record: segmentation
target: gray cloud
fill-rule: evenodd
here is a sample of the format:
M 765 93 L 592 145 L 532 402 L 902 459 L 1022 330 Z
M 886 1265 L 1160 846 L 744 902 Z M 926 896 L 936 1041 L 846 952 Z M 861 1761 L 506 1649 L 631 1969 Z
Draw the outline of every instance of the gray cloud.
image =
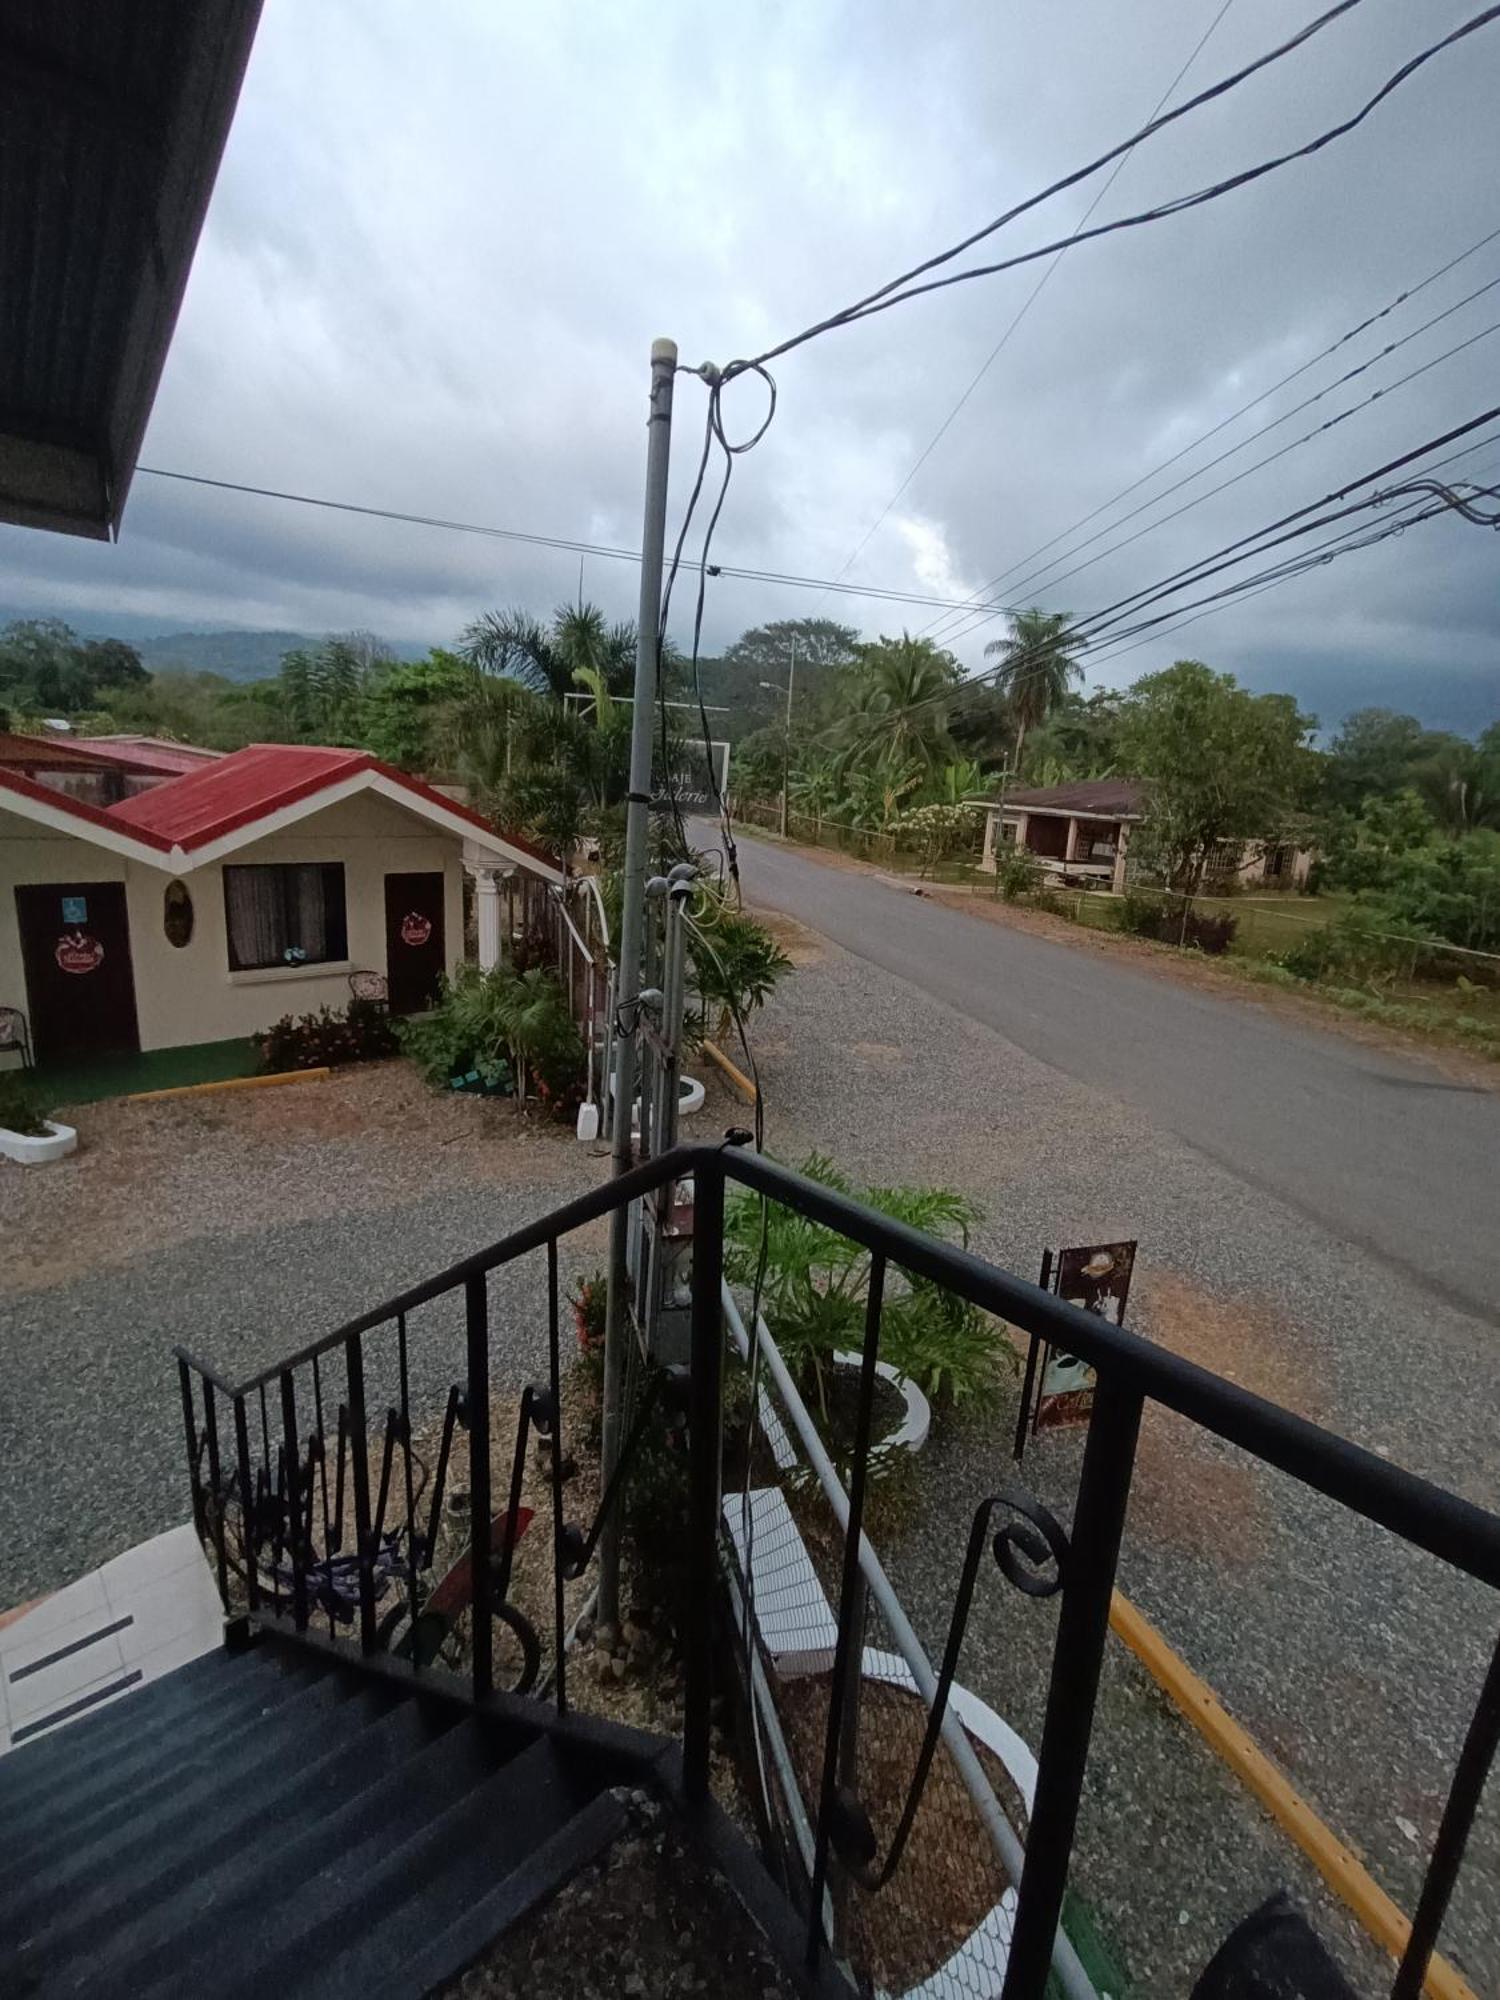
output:
M 859 294 L 1135 128 L 1218 10 L 1214 0 L 1151 10 L 1086 0 L 1062 9 L 784 3 L 733 12 L 573 5 L 501 10 L 477 0 L 401 11 L 271 0 L 145 449 L 145 462 L 386 506 L 629 545 L 638 538 L 646 358 L 654 334 L 673 333 L 687 363 L 754 351 Z M 1204 210 L 1072 250 L 850 574 L 912 590 L 977 588 L 1492 228 L 1500 146 L 1500 28 L 1431 66 L 1340 147 Z M 179 625 L 372 626 L 396 638 L 446 640 L 481 607 L 518 600 L 541 612 L 577 588 L 575 558 L 138 479 L 117 549 L 0 530 L 0 600 L 81 615 L 119 608 Z M 840 570 L 1036 281 L 1032 267 L 904 307 L 790 355 L 778 370 L 782 411 L 763 447 L 739 464 L 717 552 L 737 563 L 829 576 Z M 1262 686 L 1289 686 L 1329 723 L 1362 700 L 1384 700 L 1466 728 L 1500 711 L 1496 538 L 1448 518 L 1095 667 L 1101 681 L 1124 680 L 1189 650 Z M 1305 51 L 1132 156 L 1099 213 L 1114 216 L 1240 167 L 1333 121 L 1469 7 L 1369 0 Z M 1500 333 L 1074 578 L 1021 593 L 1081 613 L 1153 580 L 1495 400 Z M 926 624 L 923 612 L 723 581 L 710 592 L 710 645 L 763 618 L 825 609 L 874 631 Z M 1497 291 L 1165 504 L 1172 507 L 1500 316 Z M 1304 22 L 1309 0 L 1238 0 L 1183 86 L 1201 86 Z M 1344 352 L 1348 367 L 1500 272 L 1498 242 Z M 1072 228 L 1094 192 L 1089 183 L 1007 233 L 1019 249 Z M 673 478 L 680 505 L 700 435 L 702 388 L 682 380 Z M 616 616 L 634 612 L 634 570 L 591 561 L 584 587 Z M 1331 377 L 1326 363 L 1219 440 L 1229 445 Z M 758 420 L 748 383 L 726 399 L 731 426 Z M 1465 466 L 1500 473 L 1500 441 Z M 991 626 L 957 648 L 975 665 Z

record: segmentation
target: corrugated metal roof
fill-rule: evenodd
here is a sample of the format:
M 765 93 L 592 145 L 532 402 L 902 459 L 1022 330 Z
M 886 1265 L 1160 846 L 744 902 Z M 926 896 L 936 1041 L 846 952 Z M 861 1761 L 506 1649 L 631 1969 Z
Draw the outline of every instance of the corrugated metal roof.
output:
M 258 21 L 261 0 L 6 0 L 0 21 L 0 520 L 104 537 L 117 528 Z
M 195 745 L 134 733 L 120 733 L 82 738 L 79 747 L 108 758 L 122 768 L 184 774 L 203 768 L 205 764 L 219 761 L 225 753 Z
M 1138 817 L 1144 812 L 1145 788 L 1139 781 L 1124 776 L 1071 782 L 1049 787 L 1021 788 L 1005 792 L 1004 803 L 1006 808 L 1050 810 L 1108 817 Z

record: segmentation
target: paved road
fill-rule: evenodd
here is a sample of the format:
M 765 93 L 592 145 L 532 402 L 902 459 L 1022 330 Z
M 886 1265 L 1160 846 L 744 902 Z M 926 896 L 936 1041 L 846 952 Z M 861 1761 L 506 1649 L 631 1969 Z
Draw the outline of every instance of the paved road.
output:
M 1492 1325 L 1500 1326 L 1500 1093 L 1454 1081 L 1433 1064 L 1378 1050 L 1332 1031 L 1312 1029 L 1248 1000 L 1216 997 L 1086 950 L 997 925 L 916 897 L 907 889 L 750 837 L 741 842 L 741 874 L 746 900 L 785 912 L 862 958 L 913 983 L 1070 1076 L 1108 1090 L 1258 1188 Z

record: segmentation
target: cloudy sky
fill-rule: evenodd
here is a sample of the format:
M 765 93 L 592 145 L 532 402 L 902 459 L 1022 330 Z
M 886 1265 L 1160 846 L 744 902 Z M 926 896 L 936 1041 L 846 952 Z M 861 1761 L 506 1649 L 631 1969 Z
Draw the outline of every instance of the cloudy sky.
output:
M 269 0 L 143 456 L 150 466 L 616 545 L 637 542 L 650 339 L 671 334 L 688 363 L 756 352 L 870 289 L 1136 129 L 1212 24 L 1178 97 L 1214 80 L 1312 18 L 1316 0 L 1230 0 L 1072 0 L 1050 8 L 1013 0 L 799 0 L 734 9 L 468 0 Z M 1500 330 L 1443 361 L 1446 350 L 1500 323 L 1500 285 L 1408 341 L 1422 323 L 1500 276 L 1500 237 L 1075 535 L 1072 524 L 1500 226 L 1500 24 L 1437 60 L 1335 148 L 1204 209 L 1073 249 L 1060 264 L 925 463 L 880 516 L 1034 288 L 1041 265 L 952 289 L 820 339 L 777 365 L 781 409 L 764 444 L 740 461 L 715 551 L 725 562 L 828 578 L 898 590 L 1026 602 L 1088 614 L 1500 400 Z M 516 602 L 541 613 L 578 589 L 576 557 L 140 478 L 116 548 L 0 529 L 0 602 L 95 621 L 122 610 L 174 627 L 370 628 L 400 639 L 447 642 L 478 609 Z M 1500 540 L 1448 517 L 1138 648 L 1094 658 L 1091 679 L 1113 685 L 1187 653 L 1298 696 L 1328 724 L 1368 701 L 1401 705 L 1439 725 L 1473 728 L 1500 712 Z M 1096 222 L 1197 187 L 1305 138 L 1353 109 L 1408 56 L 1478 8 L 1445 0 L 1366 0 L 1311 45 L 1134 153 L 1098 208 Z M 931 611 L 723 579 L 711 586 L 706 641 L 715 651 L 751 623 L 819 611 L 876 632 L 929 626 Z M 1015 225 L 1002 242 L 1020 250 L 1071 231 L 1100 186 L 1095 179 Z M 680 379 L 673 498 L 681 506 L 702 431 L 702 386 Z M 614 616 L 634 614 L 635 570 L 591 558 L 583 587 Z M 1118 517 L 1324 388 L 1330 393 L 1126 524 Z M 1380 389 L 1375 404 L 1210 499 L 1205 491 Z M 1456 471 L 1500 480 L 1500 424 Z M 730 429 L 754 427 L 760 391 L 744 382 L 725 397 Z M 1000 627 L 992 620 L 954 641 L 969 665 Z M 1406 343 L 1342 389 L 1328 385 L 1396 340 Z M 1101 526 L 1111 531 L 1049 571 L 1031 553 L 1064 554 Z

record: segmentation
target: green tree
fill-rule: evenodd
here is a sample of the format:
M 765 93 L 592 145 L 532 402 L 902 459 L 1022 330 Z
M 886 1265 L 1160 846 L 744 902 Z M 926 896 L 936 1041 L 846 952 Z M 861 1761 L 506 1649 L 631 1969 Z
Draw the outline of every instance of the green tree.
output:
M 365 686 L 359 708 L 358 728 L 361 741 L 380 759 L 412 771 L 430 772 L 452 761 L 446 756 L 449 710 L 469 696 L 476 678 L 475 668 L 455 653 L 435 648 L 424 659 L 408 662 L 392 662 L 377 671 Z
M 1147 785 L 1147 815 L 1137 843 L 1173 886 L 1194 894 L 1219 842 L 1276 839 L 1296 809 L 1305 777 L 1304 746 L 1316 720 L 1299 712 L 1291 695 L 1256 695 L 1198 661 L 1179 661 L 1168 669 L 1144 677 L 1131 687 L 1121 717 L 1120 748 L 1125 767 Z
M 1322 836 L 1327 878 L 1331 886 L 1357 891 L 1380 890 L 1391 881 L 1401 856 L 1428 844 L 1438 831 L 1429 808 L 1416 790 L 1408 788 L 1387 797 L 1376 794 L 1368 797 L 1359 812 L 1334 815 Z
M 1086 642 L 1072 633 L 1072 616 L 1068 613 L 1049 613 L 1034 607 L 1009 615 L 1009 634 L 985 647 L 985 656 L 1000 659 L 999 683 L 1008 694 L 1015 725 L 1015 763 L 1019 770 L 1027 732 L 1045 719 L 1067 693 L 1073 681 L 1082 678 L 1083 670 L 1076 657 Z
M 292 725 L 306 741 L 352 742 L 358 740 L 361 718 L 361 704 L 367 683 L 384 673 L 390 663 L 370 634 L 358 632 L 329 637 L 315 647 L 294 649 L 283 656 L 279 677 L 279 695 Z
M 460 640 L 460 655 L 484 673 L 514 679 L 533 691 L 562 703 L 567 695 L 580 691 L 576 676 L 581 668 L 598 674 L 611 694 L 628 695 L 633 687 L 636 646 L 635 626 L 627 624 L 606 625 L 603 613 L 594 604 L 558 607 L 549 628 L 521 609 L 485 613 L 466 628 Z
M 1439 824 L 1455 838 L 1480 828 L 1500 828 L 1500 752 L 1493 746 L 1494 728 L 1477 745 L 1450 734 L 1424 738 L 1425 750 L 1412 767 L 1412 781 L 1430 806 Z
M 1430 746 L 1427 735 L 1417 718 L 1377 706 L 1349 713 L 1331 742 L 1324 771 L 1326 798 L 1333 808 L 1357 812 L 1370 797 L 1390 797 L 1411 785 L 1414 767 Z
M 745 631 L 725 652 L 721 660 L 700 663 L 700 679 L 706 704 L 727 706 L 730 713 L 714 721 L 715 732 L 737 740 L 765 724 L 784 724 L 786 708 L 784 693 L 795 661 L 793 728 L 816 726 L 823 718 L 839 671 L 855 660 L 860 640 L 855 629 L 828 619 L 806 618 L 774 621 Z
M 962 675 L 953 656 L 927 640 L 903 633 L 900 639 L 885 638 L 859 647 L 855 661 L 840 678 L 839 715 L 827 734 L 846 773 L 876 763 L 918 767 L 919 777 L 953 759 L 954 748 L 947 726 L 947 704 Z

